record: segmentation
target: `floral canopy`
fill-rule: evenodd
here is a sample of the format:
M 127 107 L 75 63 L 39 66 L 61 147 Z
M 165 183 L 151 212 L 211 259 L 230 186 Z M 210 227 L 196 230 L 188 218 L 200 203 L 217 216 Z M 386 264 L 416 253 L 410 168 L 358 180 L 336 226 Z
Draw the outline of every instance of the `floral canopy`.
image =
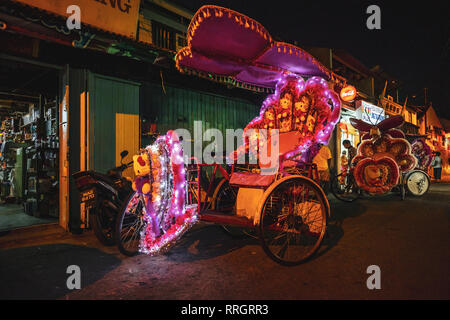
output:
M 260 87 L 274 89 L 282 73 L 289 73 L 305 77 L 317 76 L 327 79 L 331 78 L 331 72 L 319 62 L 309 54 L 300 48 L 290 44 L 275 41 L 262 25 L 249 17 L 229 9 L 211 5 L 207 5 L 200 8 L 193 17 L 189 26 L 187 36 L 188 45 L 180 50 L 177 54 L 176 61 L 177 68 L 182 72 L 198 72 L 216 78 L 232 79 L 239 83 Z

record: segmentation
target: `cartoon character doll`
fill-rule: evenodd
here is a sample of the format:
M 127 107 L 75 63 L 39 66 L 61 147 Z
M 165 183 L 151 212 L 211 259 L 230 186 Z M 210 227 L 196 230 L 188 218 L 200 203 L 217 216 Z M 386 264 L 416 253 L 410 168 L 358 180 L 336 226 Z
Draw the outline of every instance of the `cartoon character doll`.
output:
M 311 98 L 304 94 L 299 97 L 299 99 L 295 101 L 294 106 L 294 129 L 300 131 L 302 128 L 307 119 L 307 114 L 309 109 L 311 105 Z
M 157 199 L 155 198 L 159 196 L 160 186 L 160 182 L 161 178 L 160 177 L 161 167 L 161 163 L 159 160 L 159 156 L 156 152 L 151 154 L 152 162 L 152 175 L 153 179 L 152 188 L 152 199 Z
M 265 112 L 263 118 L 263 124 L 264 122 L 263 128 L 267 130 L 276 129 L 276 115 L 275 110 L 273 107 L 269 107 Z
M 133 190 L 143 195 L 144 200 L 147 213 L 152 213 L 154 209 L 161 205 L 160 200 L 160 180 L 161 164 L 158 153 L 149 151 L 148 153 L 133 156 L 133 166 L 136 177 L 132 185 Z M 159 230 L 156 219 L 152 218 L 151 221 L 156 236 L 159 236 Z M 150 161 L 152 162 L 152 166 L 150 166 Z M 151 160 L 148 158 L 150 154 Z M 152 176 L 153 183 L 151 180 Z
M 278 121 L 280 127 L 279 128 L 280 132 L 286 132 L 291 131 L 291 126 L 292 126 L 291 122 L 292 118 L 293 95 L 290 90 L 285 90 L 285 91 L 281 93 L 279 108 L 277 113 L 277 117 Z
M 142 194 L 147 198 L 151 190 L 149 174 L 150 172 L 150 168 L 148 155 L 145 153 L 141 155 L 137 155 L 133 156 L 133 166 L 136 177 L 132 185 L 133 190 L 138 192 Z
M 249 159 L 253 159 L 257 158 L 258 153 L 259 143 L 260 134 L 259 129 L 254 129 L 250 131 L 248 131 L 248 143 L 247 147 Z
M 311 113 L 313 114 L 309 114 L 307 118 L 306 125 L 303 132 L 304 132 L 306 136 L 310 136 L 314 134 L 315 129 L 316 125 L 317 114 L 315 113 Z

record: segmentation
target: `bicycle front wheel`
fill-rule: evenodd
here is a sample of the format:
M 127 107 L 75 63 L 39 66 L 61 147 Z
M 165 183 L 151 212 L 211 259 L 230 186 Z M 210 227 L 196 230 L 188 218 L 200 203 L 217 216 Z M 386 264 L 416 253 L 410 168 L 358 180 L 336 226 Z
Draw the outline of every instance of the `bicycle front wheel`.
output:
M 328 206 L 326 197 L 318 185 L 308 178 L 301 176 L 288 176 L 274 183 L 265 193 L 262 202 L 259 225 L 259 233 L 262 246 L 267 255 L 277 263 L 288 266 L 300 265 L 310 259 L 319 248 L 325 235 L 327 224 Z
M 130 196 L 123 204 L 116 222 L 116 242 L 121 253 L 128 256 L 136 256 L 139 252 L 139 246 L 141 233 L 145 226 L 144 216 L 145 208 L 145 204 L 143 196 L 134 191 Z
M 226 214 L 235 215 L 235 207 L 238 189 L 230 186 L 228 179 L 223 178 L 218 185 L 213 195 L 212 208 L 213 211 L 217 211 Z M 248 237 L 248 233 L 246 228 L 227 225 L 221 225 L 221 229 L 227 234 L 234 238 L 244 238 Z
M 356 200 L 360 197 L 360 190 L 357 186 L 355 182 L 352 181 L 350 175 L 342 176 L 342 172 L 341 174 L 336 175 L 332 178 L 331 183 L 331 191 L 336 198 L 342 201 L 348 202 L 352 202 Z

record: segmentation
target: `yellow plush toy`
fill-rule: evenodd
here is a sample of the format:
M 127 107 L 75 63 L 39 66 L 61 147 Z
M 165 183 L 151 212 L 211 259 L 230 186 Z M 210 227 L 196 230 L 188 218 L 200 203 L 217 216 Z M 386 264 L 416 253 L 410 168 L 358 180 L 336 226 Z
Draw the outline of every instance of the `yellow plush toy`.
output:
M 133 166 L 136 178 L 132 185 L 133 190 L 137 191 L 142 194 L 147 195 L 150 191 L 150 178 L 149 180 L 150 168 L 149 159 L 147 154 L 143 154 L 141 155 L 137 155 L 133 156 Z

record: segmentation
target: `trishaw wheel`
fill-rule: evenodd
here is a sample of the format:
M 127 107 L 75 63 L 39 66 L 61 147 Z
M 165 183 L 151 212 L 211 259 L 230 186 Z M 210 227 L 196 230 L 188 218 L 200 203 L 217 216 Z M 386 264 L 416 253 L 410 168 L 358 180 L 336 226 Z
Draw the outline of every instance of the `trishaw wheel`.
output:
M 216 188 L 213 195 L 212 210 L 231 215 L 235 214 L 234 209 L 236 201 L 237 195 L 237 188 L 233 188 L 229 183 L 227 179 L 223 178 L 219 183 Z M 244 238 L 248 236 L 248 234 L 244 228 L 226 225 L 221 225 L 221 229 L 227 234 L 235 238 Z
M 319 248 L 326 233 L 327 221 L 327 200 L 323 191 L 314 181 L 302 176 L 288 176 L 276 182 L 265 192 L 259 208 L 260 212 L 259 230 L 261 243 L 264 250 L 269 257 L 278 263 L 290 266 L 301 264 L 309 260 Z
M 408 192 L 412 195 L 416 197 L 422 196 L 428 192 L 430 185 L 430 179 L 428 175 L 424 172 L 420 170 L 414 170 L 409 173 L 406 177 L 405 182 L 405 186 Z
M 143 218 L 144 212 L 144 201 L 143 196 L 134 191 L 130 196 L 123 204 L 116 222 L 116 241 L 120 252 L 125 255 L 129 256 L 133 256 L 139 253 L 139 247 L 141 232 L 145 228 L 145 223 Z
M 331 191 L 335 197 L 339 200 L 347 202 L 352 202 L 356 200 L 360 197 L 360 191 L 356 184 L 352 179 L 350 175 L 344 176 L 341 174 L 332 177 L 331 182 Z
M 214 211 L 218 211 L 226 213 L 233 213 L 236 201 L 237 195 L 237 189 L 232 187 L 227 179 L 223 178 L 219 183 L 216 188 L 213 194 L 212 204 L 212 208 Z

